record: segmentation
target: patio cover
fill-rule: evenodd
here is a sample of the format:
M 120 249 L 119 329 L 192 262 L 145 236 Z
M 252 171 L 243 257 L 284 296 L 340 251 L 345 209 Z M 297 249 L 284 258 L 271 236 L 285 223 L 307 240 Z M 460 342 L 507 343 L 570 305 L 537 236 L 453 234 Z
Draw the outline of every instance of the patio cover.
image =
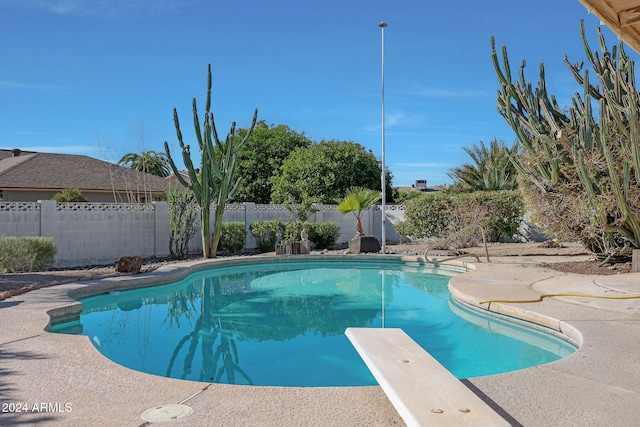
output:
M 580 0 L 590 13 L 596 16 L 610 29 L 631 47 L 636 52 L 640 54 L 640 0 Z

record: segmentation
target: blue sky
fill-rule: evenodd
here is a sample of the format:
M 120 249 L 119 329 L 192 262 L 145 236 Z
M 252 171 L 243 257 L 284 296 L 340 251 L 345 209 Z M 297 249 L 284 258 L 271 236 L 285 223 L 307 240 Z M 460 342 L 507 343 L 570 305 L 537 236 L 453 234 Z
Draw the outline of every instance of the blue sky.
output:
M 191 101 L 195 96 L 202 112 L 205 106 L 207 64 L 213 64 L 213 108 L 219 133 L 225 134 L 233 120 L 240 127 L 248 127 L 255 107 L 267 124 L 284 124 L 316 141 L 334 139 L 356 141 L 381 156 L 381 31 L 377 24 L 385 20 L 385 60 L 386 164 L 394 176 L 394 185 L 410 185 L 417 179 L 427 179 L 430 185 L 450 183 L 447 171 L 470 160 L 462 148 L 497 138 L 511 145 L 515 136 L 496 111 L 497 82 L 490 56 L 490 35 L 495 35 L 498 47 L 508 46 L 511 65 L 516 68 L 526 58 L 529 81 L 537 81 L 539 63 L 544 61 L 549 90 L 557 95 L 561 105 L 568 105 L 573 92 L 579 90 L 562 61 L 565 53 L 573 63 L 585 60 L 579 30 L 580 19 L 584 19 L 594 48 L 599 21 L 576 0 L 450 0 L 443 2 L 420 0 L 327 0 L 321 1 L 269 0 L 0 0 L 0 58 L 0 148 L 87 155 L 115 162 L 125 153 L 146 150 L 162 151 L 166 139 L 179 159 L 172 112 L 177 107 L 186 141 L 194 144 Z M 609 46 L 618 40 L 607 29 L 603 30 Z M 626 52 L 636 59 L 638 55 L 629 48 Z

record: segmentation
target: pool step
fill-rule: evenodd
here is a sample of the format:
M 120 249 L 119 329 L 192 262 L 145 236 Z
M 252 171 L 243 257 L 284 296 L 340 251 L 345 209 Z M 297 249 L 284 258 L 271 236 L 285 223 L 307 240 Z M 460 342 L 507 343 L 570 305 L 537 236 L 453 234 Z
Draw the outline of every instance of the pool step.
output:
M 348 328 L 345 333 L 364 361 L 404 421 L 409 426 L 511 426 L 507 422 L 428 353 L 400 329 L 394 328 L 385 329 L 375 328 Z

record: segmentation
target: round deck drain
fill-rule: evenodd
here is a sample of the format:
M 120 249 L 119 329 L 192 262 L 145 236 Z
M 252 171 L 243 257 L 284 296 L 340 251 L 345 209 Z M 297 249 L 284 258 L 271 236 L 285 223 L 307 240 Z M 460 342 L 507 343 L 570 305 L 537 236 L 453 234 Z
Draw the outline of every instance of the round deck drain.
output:
M 165 422 L 180 419 L 188 416 L 192 414 L 193 410 L 190 406 L 182 404 L 166 404 L 148 409 L 141 413 L 140 418 L 145 421 L 150 422 Z

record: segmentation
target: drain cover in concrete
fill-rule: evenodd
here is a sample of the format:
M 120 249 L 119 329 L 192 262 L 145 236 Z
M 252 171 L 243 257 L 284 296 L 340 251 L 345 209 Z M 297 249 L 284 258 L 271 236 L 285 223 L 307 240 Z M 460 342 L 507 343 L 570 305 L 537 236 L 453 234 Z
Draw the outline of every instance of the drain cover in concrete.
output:
M 141 419 L 148 422 L 162 422 L 180 419 L 188 416 L 193 413 L 193 409 L 189 406 L 181 404 L 167 404 L 145 410 L 140 416 Z

